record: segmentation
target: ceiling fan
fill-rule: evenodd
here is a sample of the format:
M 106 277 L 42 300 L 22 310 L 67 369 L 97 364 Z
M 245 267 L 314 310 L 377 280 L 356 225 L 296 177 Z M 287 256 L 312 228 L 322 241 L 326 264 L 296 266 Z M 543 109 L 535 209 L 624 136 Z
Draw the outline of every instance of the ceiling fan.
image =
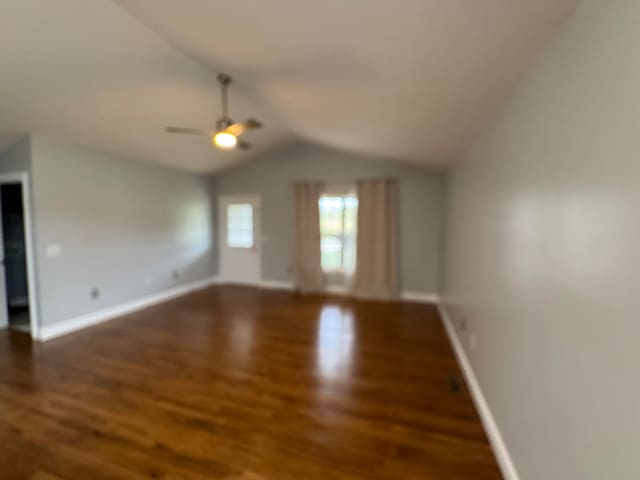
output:
M 262 123 L 252 117 L 243 122 L 234 123 L 228 115 L 228 96 L 227 89 L 232 80 L 230 76 L 224 73 L 219 73 L 217 79 L 221 86 L 222 102 L 222 116 L 217 120 L 215 130 L 212 134 L 206 131 L 198 129 L 186 127 L 169 126 L 164 129 L 169 133 L 203 135 L 211 135 L 211 140 L 213 145 L 222 150 L 232 150 L 238 148 L 245 150 L 251 148 L 251 144 L 238 138 L 248 131 L 263 127 Z

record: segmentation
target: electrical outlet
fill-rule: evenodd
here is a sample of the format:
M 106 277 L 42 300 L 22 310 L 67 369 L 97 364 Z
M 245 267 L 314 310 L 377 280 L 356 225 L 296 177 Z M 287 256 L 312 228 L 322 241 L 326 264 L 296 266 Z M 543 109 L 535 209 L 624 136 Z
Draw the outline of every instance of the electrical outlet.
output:
M 178 270 L 174 270 L 172 273 L 172 277 L 175 281 L 176 280 L 178 279 L 180 275 Z
M 146 276 L 144 280 L 145 285 L 151 285 L 153 280 L 151 276 Z
M 99 298 L 100 294 L 99 288 L 95 287 L 91 289 L 91 298 L 94 299 L 94 300 Z

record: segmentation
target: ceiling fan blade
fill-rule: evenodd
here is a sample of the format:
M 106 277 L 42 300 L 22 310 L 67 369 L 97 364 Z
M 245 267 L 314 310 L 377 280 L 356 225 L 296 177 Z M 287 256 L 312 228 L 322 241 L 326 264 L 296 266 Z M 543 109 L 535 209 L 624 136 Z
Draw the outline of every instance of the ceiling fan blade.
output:
M 251 144 L 245 141 L 240 140 L 239 142 L 238 140 L 237 147 L 241 150 L 247 150 L 251 148 Z
M 239 136 L 246 132 L 246 131 L 260 128 L 264 125 L 261 122 L 253 118 L 251 118 L 243 122 L 235 123 L 227 127 L 225 130 L 235 135 L 235 136 Z
M 164 128 L 167 133 L 186 134 L 204 135 L 206 132 L 202 130 L 193 128 L 185 127 L 169 126 Z

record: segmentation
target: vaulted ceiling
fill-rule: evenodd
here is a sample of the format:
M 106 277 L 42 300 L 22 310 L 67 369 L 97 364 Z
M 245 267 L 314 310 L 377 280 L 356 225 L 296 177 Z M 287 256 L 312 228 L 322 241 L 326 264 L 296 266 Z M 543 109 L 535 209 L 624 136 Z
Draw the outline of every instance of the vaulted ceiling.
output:
M 199 171 L 213 171 L 256 156 L 279 145 L 300 138 L 351 151 L 429 166 L 442 166 L 456 158 L 508 94 L 517 79 L 577 5 L 577 0 L 322 0 L 243 0 L 234 2 L 218 0 L 57 0 L 3 0 L 0 4 L 0 141 L 28 132 L 50 135 L 97 149 Z M 235 76 L 231 92 L 231 114 L 237 120 L 253 115 L 264 121 L 265 129 L 250 133 L 253 151 L 228 153 L 214 150 L 206 138 L 164 134 L 165 124 L 212 128 L 221 108 L 214 76 L 221 70 Z

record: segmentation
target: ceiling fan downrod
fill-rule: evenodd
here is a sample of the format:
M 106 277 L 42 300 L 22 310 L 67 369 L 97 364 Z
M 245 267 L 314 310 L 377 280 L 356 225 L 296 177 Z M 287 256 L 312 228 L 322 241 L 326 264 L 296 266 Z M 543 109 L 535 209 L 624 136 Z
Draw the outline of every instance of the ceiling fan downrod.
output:
M 222 104 L 222 116 L 217 122 L 216 127 L 218 131 L 224 130 L 233 123 L 228 114 L 228 86 L 232 80 L 231 76 L 225 73 L 221 72 L 217 75 L 217 79 L 221 86 Z

